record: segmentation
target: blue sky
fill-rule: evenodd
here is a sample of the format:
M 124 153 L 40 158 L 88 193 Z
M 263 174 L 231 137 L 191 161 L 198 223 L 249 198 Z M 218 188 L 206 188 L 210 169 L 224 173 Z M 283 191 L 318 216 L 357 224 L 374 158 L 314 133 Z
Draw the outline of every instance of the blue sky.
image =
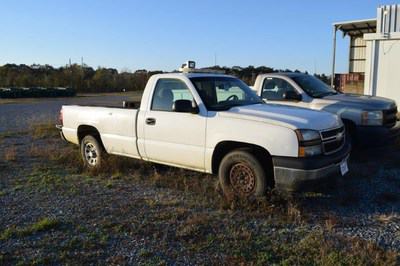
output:
M 312 73 L 330 73 L 332 45 L 332 22 L 376 17 L 376 9 L 379 5 L 394 3 L 389 1 L 361 0 L 288 1 L 220 0 L 185 1 L 169 0 L 130 0 L 88 0 L 84 1 L 2 0 L 0 11 L 0 64 L 11 63 L 65 65 L 71 57 L 72 62 L 80 62 L 82 55 L 85 63 L 93 67 L 104 66 L 130 71 L 143 68 L 151 70 L 174 70 L 187 59 L 195 59 L 200 67 L 213 65 L 215 53 L 218 65 L 231 66 L 264 65 L 276 68 L 306 70 Z M 338 72 L 347 72 L 348 43 L 338 33 Z

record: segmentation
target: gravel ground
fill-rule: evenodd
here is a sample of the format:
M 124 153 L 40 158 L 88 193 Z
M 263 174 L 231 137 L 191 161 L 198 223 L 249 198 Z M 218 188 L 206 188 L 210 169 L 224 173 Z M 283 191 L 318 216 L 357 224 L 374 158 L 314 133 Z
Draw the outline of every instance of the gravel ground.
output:
M 371 243 L 386 252 L 400 253 L 400 144 L 354 152 L 350 164 L 350 174 L 338 180 L 336 184 L 317 193 L 306 193 L 295 195 L 290 199 L 283 199 L 273 194 L 269 195 L 265 201 L 248 206 L 233 206 L 226 203 L 214 189 L 216 181 L 215 177 L 131 160 L 121 163 L 120 158 L 116 159 L 117 166 L 103 173 L 87 173 L 81 169 L 76 148 L 60 141 L 55 132 L 36 138 L 30 133 L 17 133 L 35 124 L 50 121 L 62 104 L 104 102 L 126 99 L 119 96 L 106 97 L 100 96 L 80 99 L 50 99 L 43 102 L 0 105 L 0 264 L 114 264 L 149 265 L 160 264 L 175 265 L 256 263 L 260 264 L 285 263 L 290 264 L 310 264 L 303 248 L 315 245 L 307 241 L 315 238 L 316 245 L 321 245 L 331 238 L 355 239 Z M 361 256 L 375 256 L 369 248 L 361 245 L 366 253 Z M 398 256 L 396 262 L 374 261 L 378 264 L 394 265 L 399 263 Z M 29 115 L 25 122 L 19 117 Z M 316 264 L 330 264 L 319 260 Z M 345 260 L 339 256 L 338 261 Z

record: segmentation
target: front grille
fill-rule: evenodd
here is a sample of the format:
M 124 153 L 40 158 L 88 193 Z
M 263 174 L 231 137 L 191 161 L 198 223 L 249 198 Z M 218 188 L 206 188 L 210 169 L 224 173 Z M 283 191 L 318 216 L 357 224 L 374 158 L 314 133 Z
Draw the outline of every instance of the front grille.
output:
M 335 152 L 341 149 L 345 143 L 345 130 L 344 126 L 341 127 L 324 131 L 321 132 L 322 144 L 324 154 L 330 154 Z
M 396 123 L 397 119 L 397 111 L 398 113 L 397 107 L 395 107 L 388 110 L 383 110 L 383 124 L 384 126 L 389 128 L 393 127 Z

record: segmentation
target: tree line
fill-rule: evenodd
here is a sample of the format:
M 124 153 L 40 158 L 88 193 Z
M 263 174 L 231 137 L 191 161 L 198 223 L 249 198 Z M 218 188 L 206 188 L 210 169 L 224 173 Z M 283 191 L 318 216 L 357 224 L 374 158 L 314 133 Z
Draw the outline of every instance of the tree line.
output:
M 143 90 L 150 76 L 164 72 L 160 71 L 148 71 L 144 69 L 133 72 L 123 71 L 119 72 L 117 69 L 100 67 L 95 69 L 86 65 L 73 64 L 57 68 L 50 65 L 33 65 L 29 66 L 24 64 L 19 65 L 13 64 L 7 64 L 0 67 L 0 87 L 67 87 L 75 89 L 78 92 L 110 92 Z M 223 71 L 227 74 L 233 75 L 241 79 L 251 86 L 255 79 L 258 74 L 286 71 L 284 72 L 293 72 L 288 69 L 282 70 L 272 68 L 264 66 L 256 67 L 253 66 L 243 67 L 236 66 L 232 67 L 226 67 L 214 66 L 207 69 L 211 69 Z M 321 75 L 315 75 L 325 82 L 329 84 L 329 77 L 323 74 Z M 295 70 L 294 72 L 300 72 L 299 70 Z

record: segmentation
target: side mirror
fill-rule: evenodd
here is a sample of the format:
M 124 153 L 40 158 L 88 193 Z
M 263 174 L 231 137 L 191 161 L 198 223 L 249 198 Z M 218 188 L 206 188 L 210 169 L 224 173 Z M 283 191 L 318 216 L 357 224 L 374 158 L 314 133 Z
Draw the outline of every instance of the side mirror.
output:
M 283 98 L 287 100 L 301 101 L 302 99 L 302 95 L 297 93 L 298 92 L 292 91 L 287 91 L 287 92 L 283 94 Z
M 195 114 L 199 113 L 199 109 L 197 105 L 195 105 L 192 101 L 188 100 L 176 100 L 173 105 L 173 108 L 172 108 L 174 112 L 190 113 Z

